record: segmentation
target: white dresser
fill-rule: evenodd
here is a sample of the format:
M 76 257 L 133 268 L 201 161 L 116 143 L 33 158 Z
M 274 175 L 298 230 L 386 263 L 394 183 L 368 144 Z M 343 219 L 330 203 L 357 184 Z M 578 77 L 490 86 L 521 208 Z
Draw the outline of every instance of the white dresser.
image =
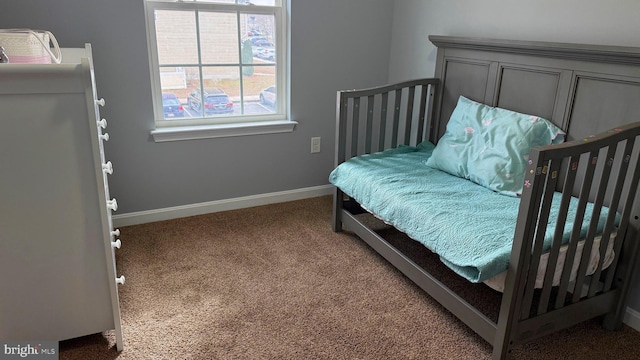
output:
M 117 201 L 109 196 L 108 178 L 113 171 L 113 165 L 105 159 L 103 144 L 109 138 L 106 121 L 100 117 L 99 110 L 106 103 L 96 95 L 90 44 L 83 49 L 63 49 L 63 64 L 0 64 L 0 340 L 15 341 L 58 341 L 110 330 L 115 330 L 117 350 L 122 350 L 123 345 L 117 284 L 124 283 L 124 277 L 117 275 L 114 253 L 120 247 L 119 232 L 112 227 L 111 213 L 117 209 Z

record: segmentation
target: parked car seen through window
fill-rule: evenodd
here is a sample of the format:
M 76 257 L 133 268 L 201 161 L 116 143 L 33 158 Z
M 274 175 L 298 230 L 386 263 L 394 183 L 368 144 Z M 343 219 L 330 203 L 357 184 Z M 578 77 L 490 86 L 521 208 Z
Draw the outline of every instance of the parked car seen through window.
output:
M 184 115 L 184 109 L 182 105 L 175 94 L 171 93 L 162 93 L 162 99 L 164 114 L 164 118 L 183 117 Z
M 270 87 L 263 89 L 260 93 L 260 101 L 262 104 L 270 106 L 275 107 L 276 103 L 276 87 L 274 86 L 270 86 Z
M 229 114 L 234 112 L 234 105 L 227 94 L 222 89 L 216 88 L 209 88 L 202 92 L 198 88 L 189 94 L 187 102 L 189 108 L 196 112 L 199 116 L 203 116 L 203 109 L 202 102 L 204 98 L 204 115 Z

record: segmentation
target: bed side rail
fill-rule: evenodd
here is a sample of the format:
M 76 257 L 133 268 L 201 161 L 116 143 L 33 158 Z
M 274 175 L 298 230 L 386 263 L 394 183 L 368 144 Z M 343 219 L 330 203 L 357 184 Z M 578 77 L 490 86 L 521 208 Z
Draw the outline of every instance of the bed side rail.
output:
M 527 170 L 501 311 L 498 331 L 508 335 L 509 341 L 519 342 L 543 335 L 594 317 L 607 314 L 616 318 L 615 323 L 621 323 L 638 250 L 638 233 L 640 213 L 638 206 L 638 184 L 640 177 L 638 154 L 640 147 L 640 122 L 619 127 L 595 136 L 566 143 L 532 149 Z M 566 224 L 570 237 L 559 283 L 554 286 L 553 273 L 559 256 L 562 238 L 571 198 L 578 203 L 573 209 L 576 219 L 572 224 Z M 543 286 L 536 291 L 535 284 L 548 223 L 555 225 Z M 561 192 L 558 215 L 554 218 L 550 214 L 554 192 Z M 587 265 L 592 252 L 600 258 L 593 275 L 587 275 Z M 607 268 L 603 268 L 606 250 L 611 245 L 616 256 Z M 587 203 L 592 204 L 591 221 L 581 227 L 588 208 Z M 578 269 L 573 280 L 571 274 L 575 259 Z M 604 220 L 603 230 L 597 231 L 599 218 Z M 594 237 L 601 235 L 600 246 L 595 246 Z M 611 210 L 604 217 L 603 206 Z M 517 311 L 509 313 L 510 306 L 515 306 Z M 584 243 L 580 254 L 578 243 Z
M 432 131 L 433 106 L 438 80 L 434 78 L 426 78 L 366 89 L 338 91 L 337 96 L 336 155 L 335 154 L 335 166 L 354 156 L 380 151 L 403 144 L 408 145 L 415 145 L 427 138 Z

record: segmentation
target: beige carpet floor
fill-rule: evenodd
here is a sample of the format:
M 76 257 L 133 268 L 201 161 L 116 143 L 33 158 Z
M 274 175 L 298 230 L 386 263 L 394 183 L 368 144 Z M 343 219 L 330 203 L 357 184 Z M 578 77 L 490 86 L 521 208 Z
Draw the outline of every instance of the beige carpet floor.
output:
M 112 331 L 60 342 L 60 359 L 488 359 L 492 348 L 357 238 L 347 232 L 333 233 L 330 226 L 331 202 L 330 196 L 121 228 L 122 249 L 117 251 L 117 272 L 126 276 L 126 284 L 119 288 L 125 349 L 121 352 L 115 351 L 115 339 Z M 607 332 L 594 320 L 514 348 L 514 359 L 638 359 L 640 355 L 640 333 L 625 325 L 621 331 Z M 472 286 L 464 282 L 451 286 L 472 291 L 470 298 L 488 309 L 500 296 L 483 285 Z

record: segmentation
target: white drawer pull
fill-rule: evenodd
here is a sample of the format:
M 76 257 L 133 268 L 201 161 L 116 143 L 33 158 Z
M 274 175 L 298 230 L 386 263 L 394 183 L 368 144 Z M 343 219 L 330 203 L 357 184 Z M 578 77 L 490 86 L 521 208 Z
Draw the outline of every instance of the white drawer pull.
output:
M 102 118 L 104 119 L 100 119 L 102 120 L 97 121 L 98 126 L 102 128 L 102 129 L 106 129 L 107 125 L 107 123 L 106 119 Z
M 115 198 L 111 200 L 107 200 L 107 208 L 112 210 L 116 212 L 118 207 L 116 199 Z
M 103 141 L 108 141 L 109 139 L 109 135 L 110 134 L 107 133 L 99 135 L 100 139 L 105 140 Z
M 120 278 L 116 278 L 116 284 L 121 284 L 121 285 L 125 283 L 125 277 L 123 276 L 118 277 Z
M 117 236 L 120 236 L 120 230 L 118 229 L 116 229 L 112 231 L 111 230 L 110 235 L 115 237 Z
M 98 100 L 95 100 L 96 104 L 97 104 L 103 107 L 105 106 L 105 102 L 104 98 L 102 98 Z
M 119 239 L 115 240 L 117 241 L 111 242 L 112 249 L 113 248 L 115 248 L 120 249 L 121 245 L 121 240 Z
M 104 172 L 111 175 L 112 173 L 113 175 L 113 167 L 111 161 L 107 161 L 109 162 L 102 164 L 102 168 L 103 172 Z

